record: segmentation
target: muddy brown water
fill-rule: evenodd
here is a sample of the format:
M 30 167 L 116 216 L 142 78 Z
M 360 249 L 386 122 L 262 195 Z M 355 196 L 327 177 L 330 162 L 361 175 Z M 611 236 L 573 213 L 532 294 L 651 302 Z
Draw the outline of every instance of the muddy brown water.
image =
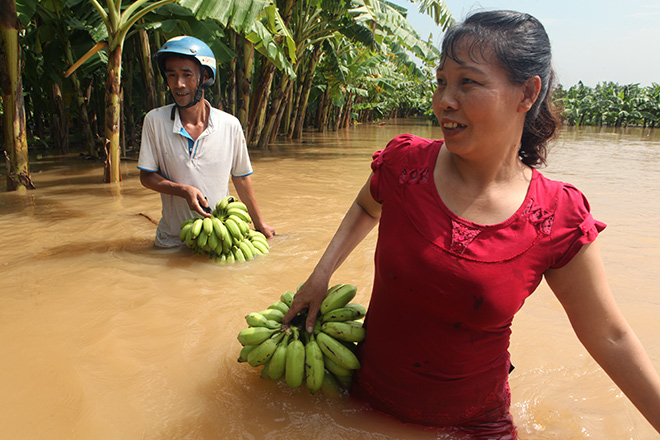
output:
M 79 159 L 44 159 L 32 163 L 32 176 L 37 189 L 24 194 L 0 192 L 0 342 L 0 439 L 168 440 L 173 439 L 420 439 L 451 438 L 445 434 L 400 423 L 347 399 L 330 399 L 260 378 L 258 370 L 236 362 L 240 347 L 235 338 L 248 312 L 262 310 L 286 290 L 294 289 L 311 271 L 370 170 L 371 153 L 404 131 L 431 138 L 442 137 L 439 129 L 419 121 L 398 121 L 380 125 L 361 125 L 342 132 L 306 133 L 304 143 L 278 142 L 269 152 L 252 151 L 255 189 L 265 218 L 280 234 L 271 240 L 271 253 L 242 264 L 221 265 L 186 251 L 160 251 L 151 247 L 156 226 L 149 220 L 161 217 L 159 195 L 140 186 L 135 161 L 123 160 L 121 184 L 101 184 L 102 166 Z M 595 217 L 609 224 L 600 239 L 609 279 L 619 304 L 660 370 L 660 270 L 660 131 L 638 129 L 565 129 L 552 151 L 545 175 L 573 183 L 587 195 Z M 659 437 L 578 343 L 557 300 L 543 283 L 527 302 L 514 321 L 511 351 L 516 370 L 512 373 L 513 413 L 521 439 L 650 439 Z M 358 285 L 357 302 L 369 304 L 376 233 L 372 232 L 337 272 L 332 280 Z

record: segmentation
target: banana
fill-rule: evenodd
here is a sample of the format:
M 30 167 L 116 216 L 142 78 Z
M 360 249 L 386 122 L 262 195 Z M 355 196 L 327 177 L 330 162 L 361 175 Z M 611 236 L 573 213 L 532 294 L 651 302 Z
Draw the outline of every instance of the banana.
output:
M 195 219 L 194 218 L 190 218 L 183 221 L 180 226 L 180 229 L 182 229 L 189 224 L 191 224 L 193 223 Z
M 353 375 L 352 374 L 348 376 L 335 376 L 340 386 L 341 387 L 347 390 L 350 390 L 351 386 L 352 380 Z
M 243 210 L 241 211 L 248 212 L 248 210 L 247 206 L 243 203 L 237 200 L 233 200 L 235 201 L 230 202 L 226 207 L 227 210 L 236 209 Z
M 239 354 L 238 361 L 240 363 L 247 362 L 247 357 L 250 352 L 258 346 L 256 345 L 247 345 L 243 346 Z
M 182 242 L 186 240 L 186 237 L 188 233 L 192 228 L 192 222 L 191 222 L 181 227 L 180 234 L 179 236 Z
M 211 218 L 212 217 L 205 217 L 202 221 L 203 229 L 204 233 L 208 236 L 209 234 L 210 236 L 213 231 L 213 222 Z
M 280 342 L 277 348 L 271 358 L 268 369 L 269 377 L 274 380 L 278 380 L 284 377 L 286 365 L 286 357 L 289 335 L 286 335 Z
M 261 251 L 257 250 L 248 238 L 247 240 L 247 238 L 243 240 L 243 243 L 248 247 L 254 257 L 255 256 L 261 254 Z
M 344 284 L 335 289 L 334 287 L 329 289 L 329 292 L 321 304 L 320 311 L 323 315 L 328 312 L 345 306 L 356 296 L 357 290 L 356 286 L 349 284 Z
M 217 210 L 219 214 L 224 215 L 224 213 L 229 203 L 230 203 L 236 200 L 231 196 L 227 196 L 222 199 L 216 205 L 216 210 Z
M 206 244 L 209 236 L 204 233 L 205 232 L 200 232 L 200 234 L 198 234 L 196 241 L 197 246 L 201 249 L 202 247 L 203 249 Z
M 252 312 L 247 315 L 246 314 L 245 319 L 249 327 L 265 327 L 273 329 L 277 329 L 281 328 L 281 323 L 269 319 L 260 313 L 256 312 Z
M 326 370 L 325 370 L 322 384 L 320 389 L 323 395 L 329 398 L 333 399 L 337 399 L 341 397 L 341 391 L 340 386 L 338 381 L 333 374 Z
M 330 371 L 333 375 L 338 376 L 351 376 L 353 371 L 353 370 L 342 367 L 330 358 L 324 354 L 324 365 L 326 369 Z
M 218 238 L 216 234 L 212 233 L 208 236 L 207 245 L 209 247 L 212 254 L 217 254 L 221 253 L 222 249 L 222 245 Z
M 192 226 L 188 231 L 186 235 L 185 242 L 187 247 L 192 249 L 192 248 L 196 246 L 196 241 L 192 236 Z
M 234 255 L 231 250 L 228 250 L 222 255 L 226 255 L 226 260 L 224 260 L 228 263 L 232 263 L 235 262 L 235 258 Z
M 239 342 L 243 345 L 258 345 L 264 341 L 272 336 L 278 330 L 265 327 L 249 327 L 240 331 L 237 338 Z
M 359 369 L 361 364 L 353 352 L 339 341 L 331 336 L 323 332 L 319 332 L 316 336 L 317 342 L 323 353 L 334 361 L 339 365 L 347 369 Z
M 266 361 L 268 362 L 264 363 L 262 368 L 260 377 L 266 379 L 270 378 L 269 377 L 269 375 L 270 361 Z
M 235 261 L 239 261 L 243 262 L 246 261 L 245 256 L 241 250 L 241 249 L 236 246 L 234 246 L 231 248 L 231 252 L 233 253 Z
M 248 212 L 243 210 L 239 208 L 233 208 L 229 207 L 226 211 L 227 215 L 230 216 L 234 215 L 235 216 L 243 221 L 243 222 L 248 223 L 252 223 L 252 220 Z
M 196 239 L 201 232 L 202 230 L 203 224 L 203 220 L 200 218 L 198 218 L 194 220 L 192 230 L 191 229 L 193 239 Z
M 288 344 L 286 355 L 285 380 L 289 388 L 296 388 L 300 386 L 304 380 L 305 366 L 305 348 L 303 342 L 298 337 L 298 330 L 294 327 L 294 340 Z
M 277 301 L 267 307 L 270 309 L 275 309 L 280 311 L 285 314 L 289 311 L 289 307 L 287 304 L 282 301 Z
M 282 320 L 284 315 L 280 310 L 274 309 L 265 309 L 264 311 L 258 312 L 268 320 L 271 320 L 276 322 L 281 323 Z
M 250 351 L 247 357 L 247 361 L 251 366 L 256 367 L 264 364 L 269 361 L 276 350 L 280 341 L 285 333 L 279 332 L 259 344 L 254 350 Z
M 253 240 L 251 243 L 257 250 L 263 254 L 265 254 L 269 253 L 269 248 L 268 244 L 262 243 L 261 241 L 257 240 Z
M 305 361 L 306 383 L 307 387 L 310 391 L 311 394 L 315 394 L 321 387 L 323 383 L 323 378 L 325 371 L 323 360 L 323 354 L 313 334 L 308 337 L 309 339 L 305 347 Z
M 322 322 L 336 322 L 347 321 L 351 320 L 362 319 L 366 313 L 366 308 L 360 304 L 352 303 L 340 308 L 327 312 L 321 317 Z
M 213 217 L 212 220 L 213 226 L 213 230 L 218 239 L 222 241 L 230 240 L 229 233 L 226 227 L 221 220 L 217 217 Z
M 245 260 L 249 260 L 253 258 L 254 256 L 253 252 L 251 250 L 246 243 L 247 240 L 243 240 L 239 242 L 238 246 L 239 248 L 242 252 L 245 258 Z
M 361 325 L 362 323 L 357 321 L 348 321 L 344 322 L 324 322 L 321 326 L 320 331 L 329 335 L 338 340 L 350 342 L 360 342 L 364 341 L 366 335 L 366 331 Z M 353 325 L 352 323 L 359 323 L 360 325 Z
M 292 291 L 285 291 L 280 297 L 280 301 L 284 302 L 290 308 L 293 302 L 294 294 Z
M 236 224 L 241 232 L 242 238 L 246 238 L 248 236 L 250 229 L 248 225 L 244 220 L 237 216 L 233 214 L 230 214 L 225 221 L 229 220 L 233 220 Z
M 249 235 L 248 235 L 251 240 L 260 240 L 267 244 L 267 238 L 262 232 L 252 229 L 249 231 Z
M 227 228 L 234 241 L 234 242 L 238 242 L 242 240 L 243 239 L 243 235 L 238 225 L 233 219 L 229 218 L 227 218 L 224 222 L 224 224 Z

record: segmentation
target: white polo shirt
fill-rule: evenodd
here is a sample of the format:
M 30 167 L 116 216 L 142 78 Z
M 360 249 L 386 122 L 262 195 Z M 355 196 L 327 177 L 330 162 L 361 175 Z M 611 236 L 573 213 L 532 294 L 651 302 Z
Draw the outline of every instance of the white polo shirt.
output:
M 220 110 L 213 108 L 205 101 L 210 110 L 208 126 L 195 142 L 182 126 L 178 110 L 174 112 L 174 120 L 171 119 L 173 104 L 151 110 L 145 117 L 142 132 L 141 145 L 137 167 L 141 170 L 158 173 L 165 178 L 174 182 L 193 186 L 199 189 L 207 199 L 210 207 L 214 208 L 217 202 L 229 194 L 229 177 L 245 177 L 253 172 L 241 124 L 236 117 Z M 182 245 L 179 235 L 181 222 L 196 215 L 189 208 L 185 199 L 161 193 L 162 207 L 162 216 L 157 229 L 155 244 L 160 247 L 170 247 Z

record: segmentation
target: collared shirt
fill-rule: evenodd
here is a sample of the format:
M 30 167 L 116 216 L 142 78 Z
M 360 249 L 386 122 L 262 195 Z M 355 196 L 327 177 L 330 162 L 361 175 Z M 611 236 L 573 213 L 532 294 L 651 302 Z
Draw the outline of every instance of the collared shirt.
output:
M 141 148 L 137 167 L 141 170 L 157 173 L 165 178 L 174 182 L 194 186 L 202 192 L 212 208 L 225 196 L 229 195 L 229 177 L 245 177 L 253 172 L 242 128 L 237 118 L 223 111 L 213 108 L 206 102 L 210 111 L 208 126 L 196 140 L 192 139 L 183 126 L 178 111 L 174 111 L 174 120 L 171 119 L 173 104 L 152 110 L 145 116 L 142 132 Z M 156 235 L 156 245 L 163 247 L 179 246 L 183 243 L 179 238 L 180 224 L 185 220 L 195 215 L 189 208 L 184 198 L 161 193 L 162 205 L 162 215 Z

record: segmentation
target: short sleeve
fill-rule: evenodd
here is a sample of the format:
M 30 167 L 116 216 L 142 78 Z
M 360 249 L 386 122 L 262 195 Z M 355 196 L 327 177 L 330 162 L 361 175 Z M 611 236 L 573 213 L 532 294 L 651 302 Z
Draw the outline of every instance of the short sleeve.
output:
M 384 149 L 376 151 L 373 155 L 371 166 L 373 173 L 370 183 L 370 189 L 372 197 L 378 202 L 382 204 L 392 192 L 398 181 L 398 177 L 405 162 L 405 155 L 408 148 L 414 140 L 415 136 L 408 134 L 403 134 L 394 138 L 388 143 Z
M 142 130 L 141 143 L 138 160 L 137 169 L 153 172 L 158 172 L 160 167 L 156 158 L 155 149 L 155 142 L 154 123 L 155 111 L 152 110 L 145 116 Z
M 231 125 L 231 138 L 233 145 L 234 154 L 231 172 L 232 177 L 244 177 L 253 173 L 253 169 L 251 163 L 247 146 L 243 131 L 237 118 L 232 117 L 229 122 Z
M 554 269 L 560 268 L 567 264 L 578 252 L 582 246 L 595 241 L 599 233 L 605 229 L 606 224 L 595 219 L 590 212 L 590 206 L 584 194 L 572 185 L 564 183 L 563 191 L 560 196 L 552 230 L 552 235 L 559 241 L 554 242 L 554 247 L 560 250 L 550 267 Z

